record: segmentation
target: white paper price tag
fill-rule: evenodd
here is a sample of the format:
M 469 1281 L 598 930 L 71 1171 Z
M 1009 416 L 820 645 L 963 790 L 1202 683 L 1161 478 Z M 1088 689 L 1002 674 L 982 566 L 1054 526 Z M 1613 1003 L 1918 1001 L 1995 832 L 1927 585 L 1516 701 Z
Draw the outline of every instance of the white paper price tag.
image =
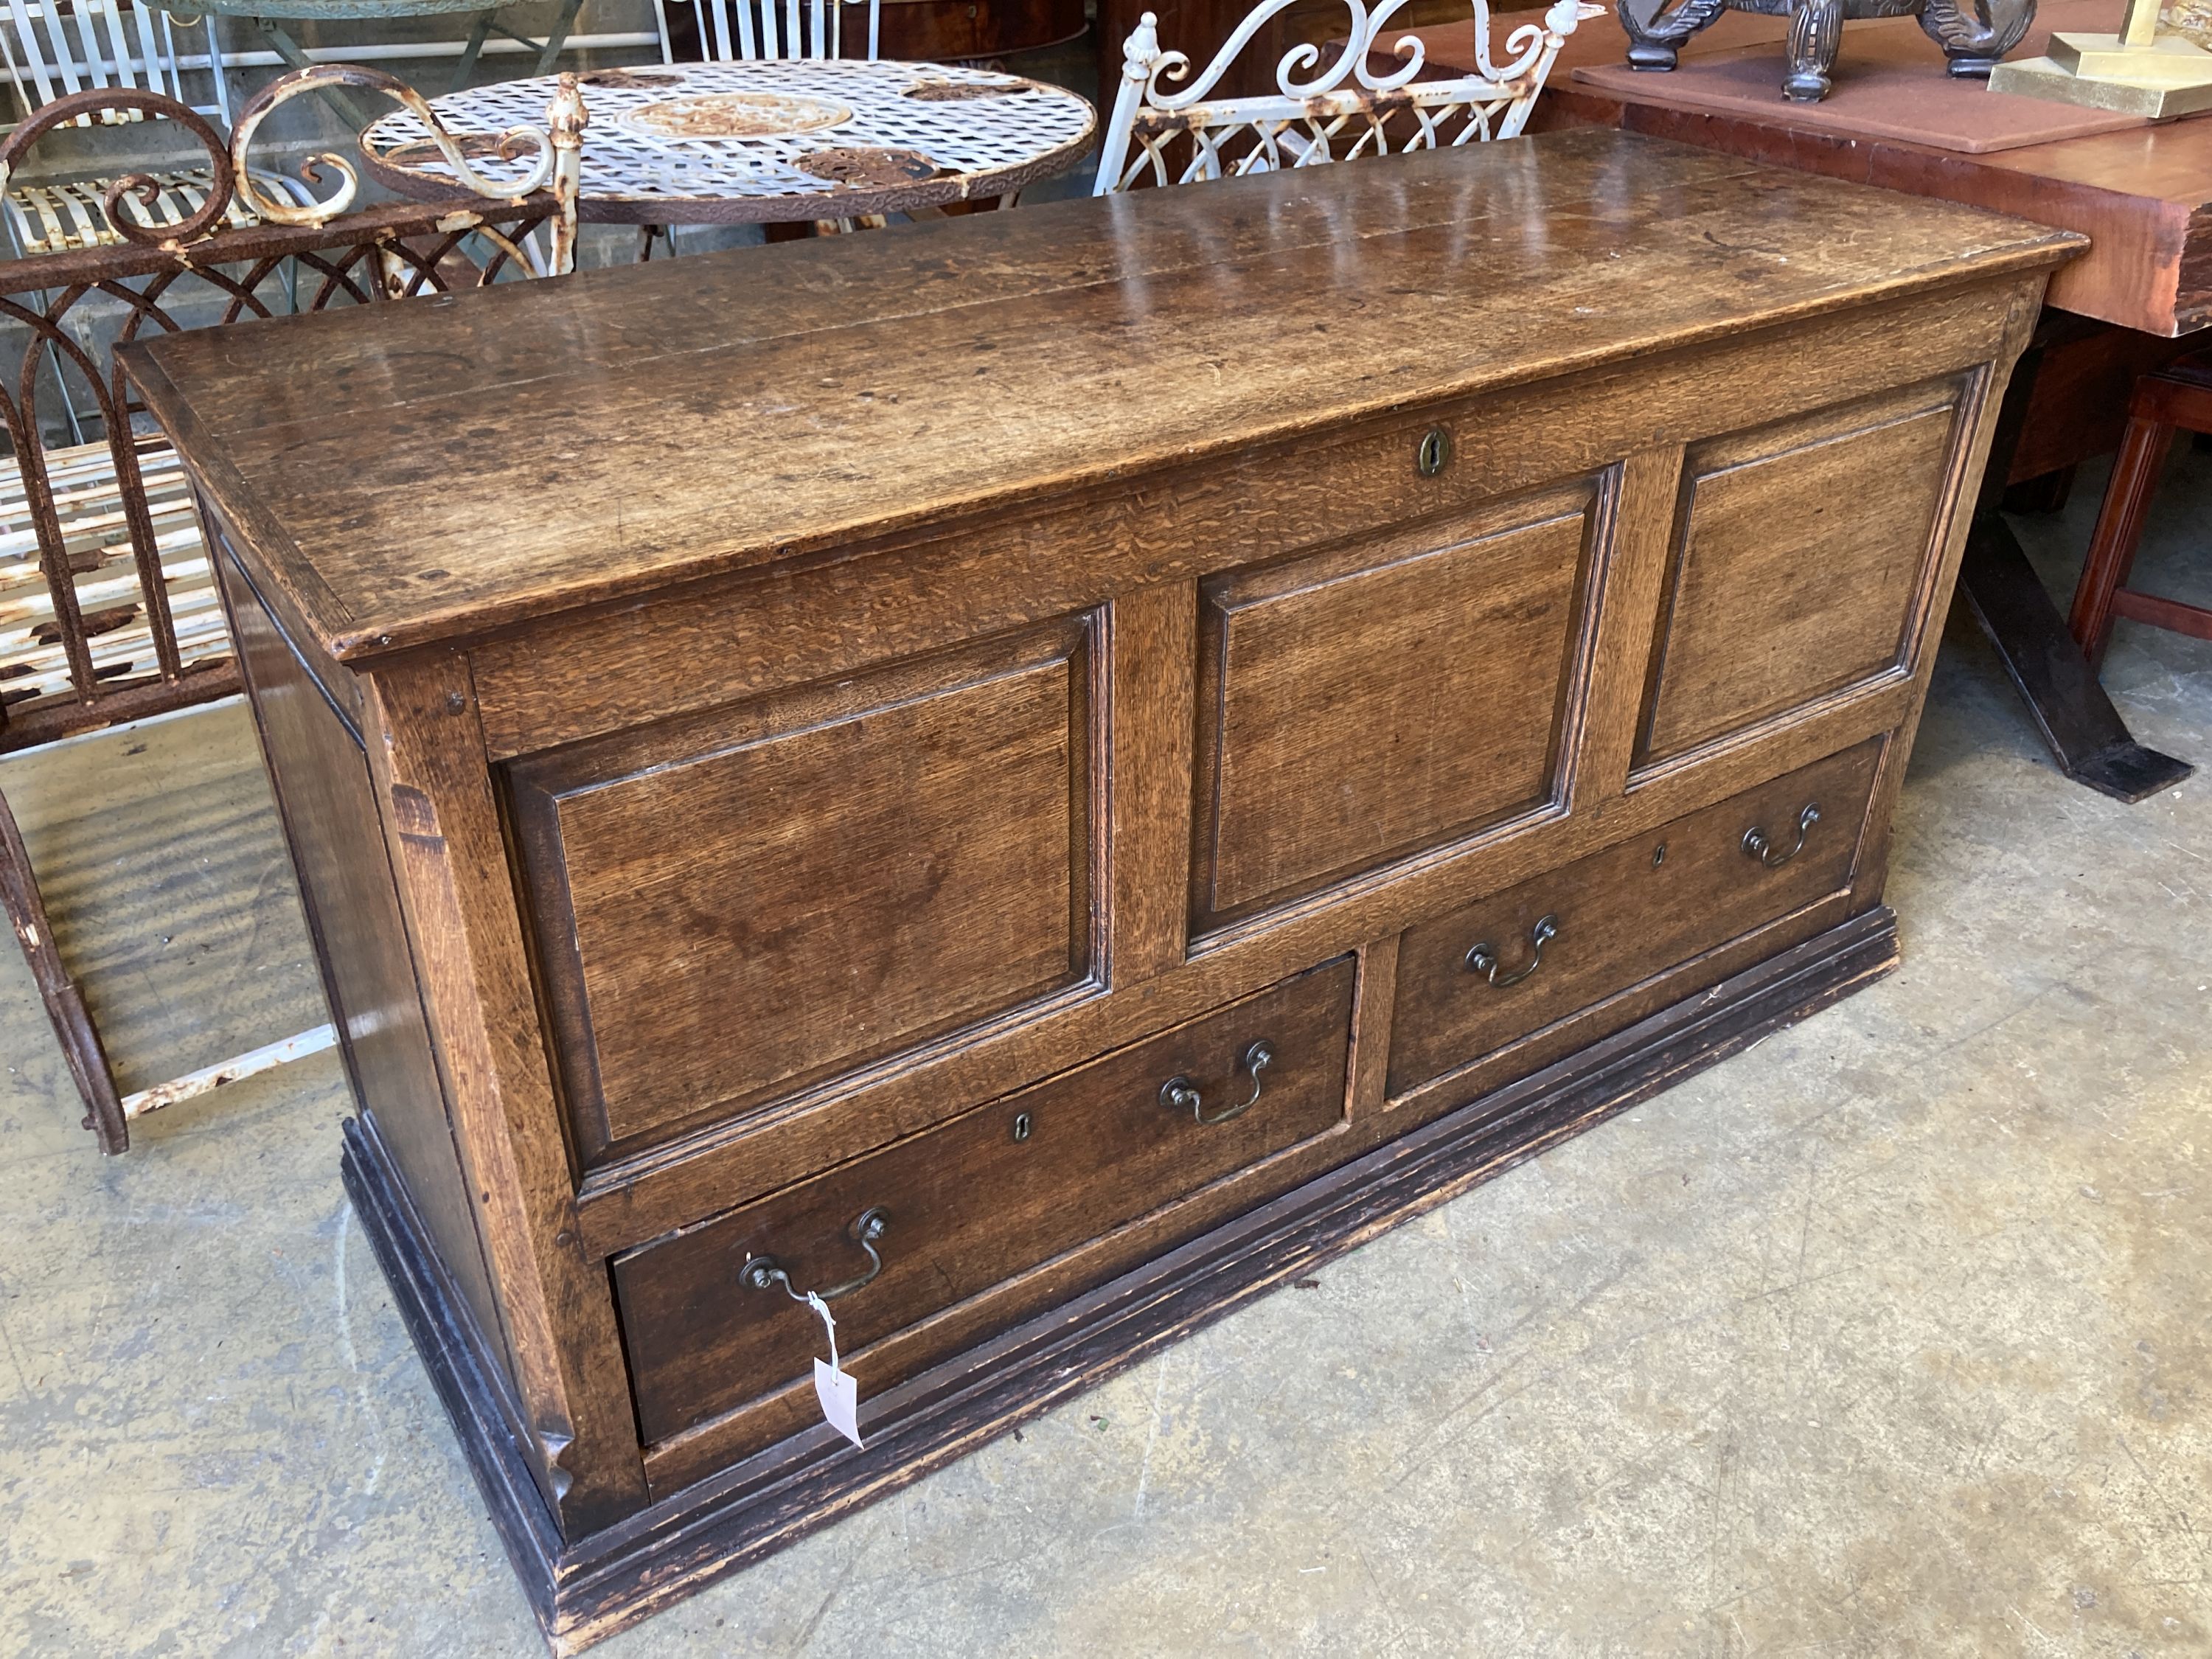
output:
M 834 1365 L 817 1358 L 813 1361 L 815 1390 L 827 1423 L 858 1447 L 865 1446 L 857 1426 L 857 1386 L 854 1378 Z
M 836 1322 L 820 1297 L 810 1291 L 805 1299 L 823 1322 L 830 1351 L 829 1362 L 816 1358 L 813 1370 L 815 1391 L 826 1421 L 859 1449 L 865 1446 L 857 1425 L 857 1382 L 841 1369 L 836 1344 Z

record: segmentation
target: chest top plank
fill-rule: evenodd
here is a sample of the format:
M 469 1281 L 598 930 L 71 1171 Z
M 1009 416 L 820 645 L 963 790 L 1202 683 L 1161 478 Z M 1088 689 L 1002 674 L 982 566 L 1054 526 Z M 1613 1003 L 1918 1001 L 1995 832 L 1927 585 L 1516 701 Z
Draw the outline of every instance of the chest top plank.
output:
M 1944 278 L 2048 264 L 2066 234 L 1617 132 L 1580 130 L 1540 138 L 988 215 L 847 240 L 771 246 L 386 307 L 179 334 L 131 349 L 128 371 L 253 561 L 334 656 L 353 661 L 1228 450 L 1340 424 L 1368 412 L 1533 380 L 1825 312 Z

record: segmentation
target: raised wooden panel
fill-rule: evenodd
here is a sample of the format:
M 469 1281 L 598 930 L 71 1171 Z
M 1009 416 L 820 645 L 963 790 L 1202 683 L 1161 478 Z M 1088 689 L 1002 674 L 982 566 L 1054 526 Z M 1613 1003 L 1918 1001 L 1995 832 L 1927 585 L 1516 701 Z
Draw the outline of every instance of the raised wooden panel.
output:
M 640 730 L 509 767 L 524 902 L 533 920 L 564 1087 L 585 1158 L 625 1151 L 691 1123 L 722 1118 L 1087 980 L 1096 962 L 1091 624 L 1087 618 L 1027 632 L 946 656 Z
M 1587 479 L 1284 562 L 1234 571 L 1201 586 L 1199 745 L 1191 898 L 1194 933 L 1553 801 L 1600 489 Z
M 1919 605 L 1953 456 L 1965 377 L 1955 377 L 1784 423 L 1694 445 L 1686 459 L 1671 571 L 1652 660 L 1638 762 L 1662 761 L 1850 685 L 1902 669 L 1905 642 Z

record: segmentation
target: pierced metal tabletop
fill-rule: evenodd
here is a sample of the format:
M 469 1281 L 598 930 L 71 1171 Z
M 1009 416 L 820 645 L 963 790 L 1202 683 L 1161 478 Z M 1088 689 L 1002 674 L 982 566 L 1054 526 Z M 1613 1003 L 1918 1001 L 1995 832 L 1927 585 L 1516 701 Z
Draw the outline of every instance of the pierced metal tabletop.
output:
M 1097 120 L 1091 104 L 1063 88 L 997 72 L 924 63 L 824 59 L 690 64 L 601 71 L 579 76 L 590 118 L 582 149 L 579 216 L 586 221 L 646 224 L 753 222 L 858 217 L 1001 195 L 1067 170 L 1089 146 Z M 497 136 L 514 127 L 544 128 L 556 80 L 538 76 L 464 90 L 431 100 L 431 107 L 481 173 L 502 176 Z M 369 170 L 391 188 L 418 198 L 452 195 L 456 182 L 416 117 L 402 112 L 375 120 L 361 136 Z

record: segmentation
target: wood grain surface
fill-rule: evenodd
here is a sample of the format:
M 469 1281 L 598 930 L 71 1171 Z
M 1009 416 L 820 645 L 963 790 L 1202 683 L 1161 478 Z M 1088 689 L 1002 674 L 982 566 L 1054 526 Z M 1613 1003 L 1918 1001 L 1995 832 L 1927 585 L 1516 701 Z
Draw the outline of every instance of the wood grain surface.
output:
M 1498 1049 L 1728 940 L 1848 886 L 1882 740 L 1875 739 L 1459 911 L 1407 931 L 1397 954 L 1398 996 L 1389 1064 L 1388 1093 L 1401 1097 L 1451 1068 L 1480 1062 Z M 1821 811 L 1797 854 L 1771 868 L 1744 851 L 1743 836 L 1754 827 L 1775 839 L 1775 854 L 1789 854 L 1797 817 L 1809 805 Z M 1499 985 L 1469 967 L 1469 952 L 1480 946 L 1495 956 L 1500 975 L 1526 977 Z M 1540 953 L 1533 940 L 1539 923 L 1551 923 Z M 1536 1045 L 1524 1045 L 1523 1070 L 1534 1069 Z
M 1782 97 L 1758 118 L 1680 109 L 1573 81 L 1576 66 L 1625 62 L 1628 40 L 1609 13 L 1581 24 L 1563 51 L 1532 122 L 1538 129 L 1599 125 L 1697 145 L 1721 153 L 1941 201 L 1983 207 L 2089 236 L 2088 252 L 2051 279 L 2051 303 L 2074 313 L 2153 335 L 2174 336 L 2212 325 L 2212 119 L 2195 118 L 1980 155 L 1964 154 L 1869 133 L 1824 131 L 1806 125 Z M 1784 42 L 1790 19 L 1730 12 L 1683 46 L 1685 59 Z M 1910 18 L 1856 21 L 1844 26 L 1845 61 L 1870 38 L 1900 37 L 1899 52 L 1925 58 L 1934 94 L 1945 93 L 1941 57 Z M 1472 72 L 1474 58 L 1472 25 L 1462 21 L 1410 31 L 1424 41 L 1432 76 Z M 2125 6 L 2118 0 L 2094 6 L 2047 6 L 2040 26 L 2094 30 L 2115 31 Z M 1667 76 L 1651 75 L 1656 97 Z
M 1999 394 L 2068 237 L 1609 133 L 1111 199 L 537 287 L 537 304 L 386 307 L 349 331 L 237 330 L 135 360 L 276 623 L 307 634 L 264 690 L 270 764 L 290 796 L 362 757 L 496 1317 L 514 1401 L 510 1466 L 526 1467 L 562 1542 L 510 1528 L 560 1638 L 583 1639 L 861 1491 L 808 1485 L 823 1443 L 808 1372 L 818 1327 L 746 1263 L 766 1253 L 803 1289 L 859 1279 L 863 1211 L 884 1209 L 880 1273 L 840 1292 L 870 1432 L 926 1459 L 1006 1416 L 945 1424 L 933 1404 L 1058 1318 L 1112 1328 L 1099 1288 L 1133 1273 L 1173 1297 L 1238 1254 L 1239 1219 L 1301 1191 L 1339 1218 L 1416 1206 L 1400 1147 L 1525 1148 L 1599 1114 L 1653 1053 L 1686 1065 L 1880 969 L 1890 954 L 1878 896 L 1889 812 Z M 357 1180 L 404 1288 L 427 1279 L 416 1185 L 397 1147 L 438 1117 L 365 1070 Z M 444 1352 L 481 1314 L 458 1291 L 416 1321 L 465 1433 L 480 1433 L 485 1360 Z M 290 825 L 303 872 L 360 849 L 324 810 Z M 357 688 L 350 714 L 302 724 L 283 704 L 317 676 Z M 392 908 L 328 879 L 357 923 L 395 945 Z M 1540 977 L 1526 934 L 1545 914 L 1565 924 Z
M 1840 687 L 1898 668 L 1938 520 L 1964 376 L 1808 418 L 1693 446 L 1686 459 L 1681 521 L 1656 651 L 1639 763 L 1671 757 Z
M 901 228 L 872 239 L 866 260 L 816 244 L 787 245 L 396 307 L 375 330 L 325 315 L 173 336 L 125 353 L 133 376 L 212 500 L 238 522 L 333 655 L 355 659 L 1077 486 L 1388 410 L 1747 331 L 1973 271 L 2045 266 L 2066 242 L 2059 234 L 1598 131 L 1277 175 Z M 1883 234 L 1859 234 L 1879 200 Z M 1372 304 L 1378 281 L 1401 299 Z
M 1202 585 L 1193 922 L 1194 931 L 1552 799 L 1597 489 L 1583 482 L 1293 561 L 1237 571 Z
M 1206 1018 L 1109 1055 L 778 1195 L 616 1261 L 613 1267 L 647 1439 L 656 1442 L 789 1387 L 818 1346 L 819 1322 L 780 1289 L 747 1289 L 739 1273 L 752 1256 L 771 1255 L 799 1290 L 826 1289 L 867 1268 L 850 1225 L 871 1208 L 886 1218 L 877 1278 L 836 1300 L 840 1345 L 850 1370 L 875 1387 L 885 1374 L 871 1346 L 962 1299 L 1027 1274 L 1029 1268 L 1338 1125 L 1342 1112 L 1354 964 L 1343 959 Z M 764 1444 L 804 1425 L 805 1401 L 785 1400 L 778 1409 L 753 1413 L 752 1445 Z M 1189 1079 L 1211 1119 L 1251 1098 L 1250 1109 L 1206 1125 L 1162 1101 L 1162 1087 L 1177 1076 Z M 1047 1287 L 1034 1283 L 1000 1298 L 994 1322 L 1008 1323 L 1040 1307 Z M 896 1357 L 902 1371 L 949 1350 L 943 1330 Z M 1267 1042 L 1275 1055 L 1255 1079 L 1240 1061 L 1254 1041 Z M 1054 1280 L 1048 1297 L 1064 1297 L 1069 1286 Z
M 510 771 L 515 823 L 575 1127 L 587 1160 L 905 1047 L 1074 984 L 1093 972 L 1088 629 L 1078 623 L 1015 635 L 966 652 L 706 719 L 670 722 L 562 750 Z

